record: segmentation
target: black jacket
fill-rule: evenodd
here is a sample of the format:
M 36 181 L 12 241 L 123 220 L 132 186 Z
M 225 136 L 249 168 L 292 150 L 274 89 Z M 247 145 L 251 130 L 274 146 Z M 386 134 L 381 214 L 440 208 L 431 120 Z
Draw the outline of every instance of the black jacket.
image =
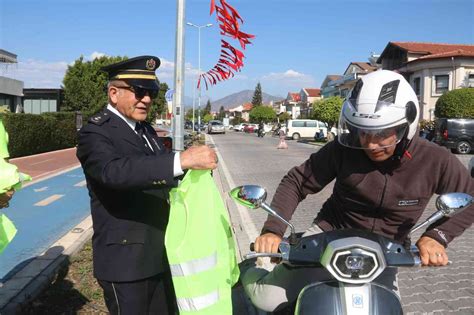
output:
M 93 238 L 93 252 L 94 276 L 100 280 L 113 281 L 132 281 L 146 278 L 162 272 L 168 268 L 164 246 L 164 237 L 169 215 L 168 193 L 170 188 L 177 184 L 173 174 L 173 164 L 174 154 L 165 149 L 152 127 L 145 122 L 146 133 L 154 149 L 154 153 L 145 148 L 141 139 L 127 123 L 108 109 L 90 118 L 89 123 L 80 130 L 77 154 L 85 174 L 91 200 L 91 209 L 94 233 Z

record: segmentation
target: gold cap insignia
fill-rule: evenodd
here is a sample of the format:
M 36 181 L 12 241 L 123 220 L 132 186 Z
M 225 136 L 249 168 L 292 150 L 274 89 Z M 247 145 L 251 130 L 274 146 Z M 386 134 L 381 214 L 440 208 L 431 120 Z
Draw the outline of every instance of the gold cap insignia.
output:
M 146 62 L 146 68 L 149 70 L 154 70 L 156 66 L 156 63 L 154 59 L 148 59 Z

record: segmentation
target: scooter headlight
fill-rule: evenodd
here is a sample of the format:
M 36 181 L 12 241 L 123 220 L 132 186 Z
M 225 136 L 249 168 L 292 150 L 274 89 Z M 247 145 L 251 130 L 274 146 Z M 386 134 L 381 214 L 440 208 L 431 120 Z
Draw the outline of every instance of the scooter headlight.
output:
M 374 254 L 359 248 L 352 249 L 336 253 L 333 260 L 333 266 L 340 276 L 345 278 L 356 279 L 363 279 L 368 277 L 375 272 L 379 265 L 376 257 Z
M 350 237 L 333 241 L 328 244 L 321 258 L 321 264 L 339 281 L 350 283 L 364 283 L 369 282 L 376 278 L 385 268 L 386 264 L 382 249 L 378 243 L 365 239 L 357 237 Z

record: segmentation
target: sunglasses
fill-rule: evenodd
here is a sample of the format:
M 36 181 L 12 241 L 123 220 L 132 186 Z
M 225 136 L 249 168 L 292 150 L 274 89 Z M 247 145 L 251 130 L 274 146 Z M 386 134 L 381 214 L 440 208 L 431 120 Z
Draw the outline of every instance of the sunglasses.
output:
M 142 99 L 148 94 L 151 99 L 155 99 L 158 95 L 158 90 L 145 89 L 137 86 L 115 86 L 118 88 L 125 89 L 130 91 L 135 94 L 135 98 L 138 100 L 140 100 Z

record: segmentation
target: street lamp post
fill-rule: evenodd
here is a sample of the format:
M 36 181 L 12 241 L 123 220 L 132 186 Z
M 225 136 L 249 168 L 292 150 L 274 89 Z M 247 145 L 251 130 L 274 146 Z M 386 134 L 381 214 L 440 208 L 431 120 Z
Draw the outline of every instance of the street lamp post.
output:
M 187 22 L 187 25 L 195 27 L 198 29 L 198 78 L 200 77 L 201 73 L 201 28 L 207 27 L 211 27 L 213 25 L 211 24 L 200 25 L 196 25 L 190 22 Z M 199 86 L 198 97 L 198 133 L 200 133 L 201 119 L 201 85 Z M 194 112 L 194 107 L 193 109 L 193 114 Z

